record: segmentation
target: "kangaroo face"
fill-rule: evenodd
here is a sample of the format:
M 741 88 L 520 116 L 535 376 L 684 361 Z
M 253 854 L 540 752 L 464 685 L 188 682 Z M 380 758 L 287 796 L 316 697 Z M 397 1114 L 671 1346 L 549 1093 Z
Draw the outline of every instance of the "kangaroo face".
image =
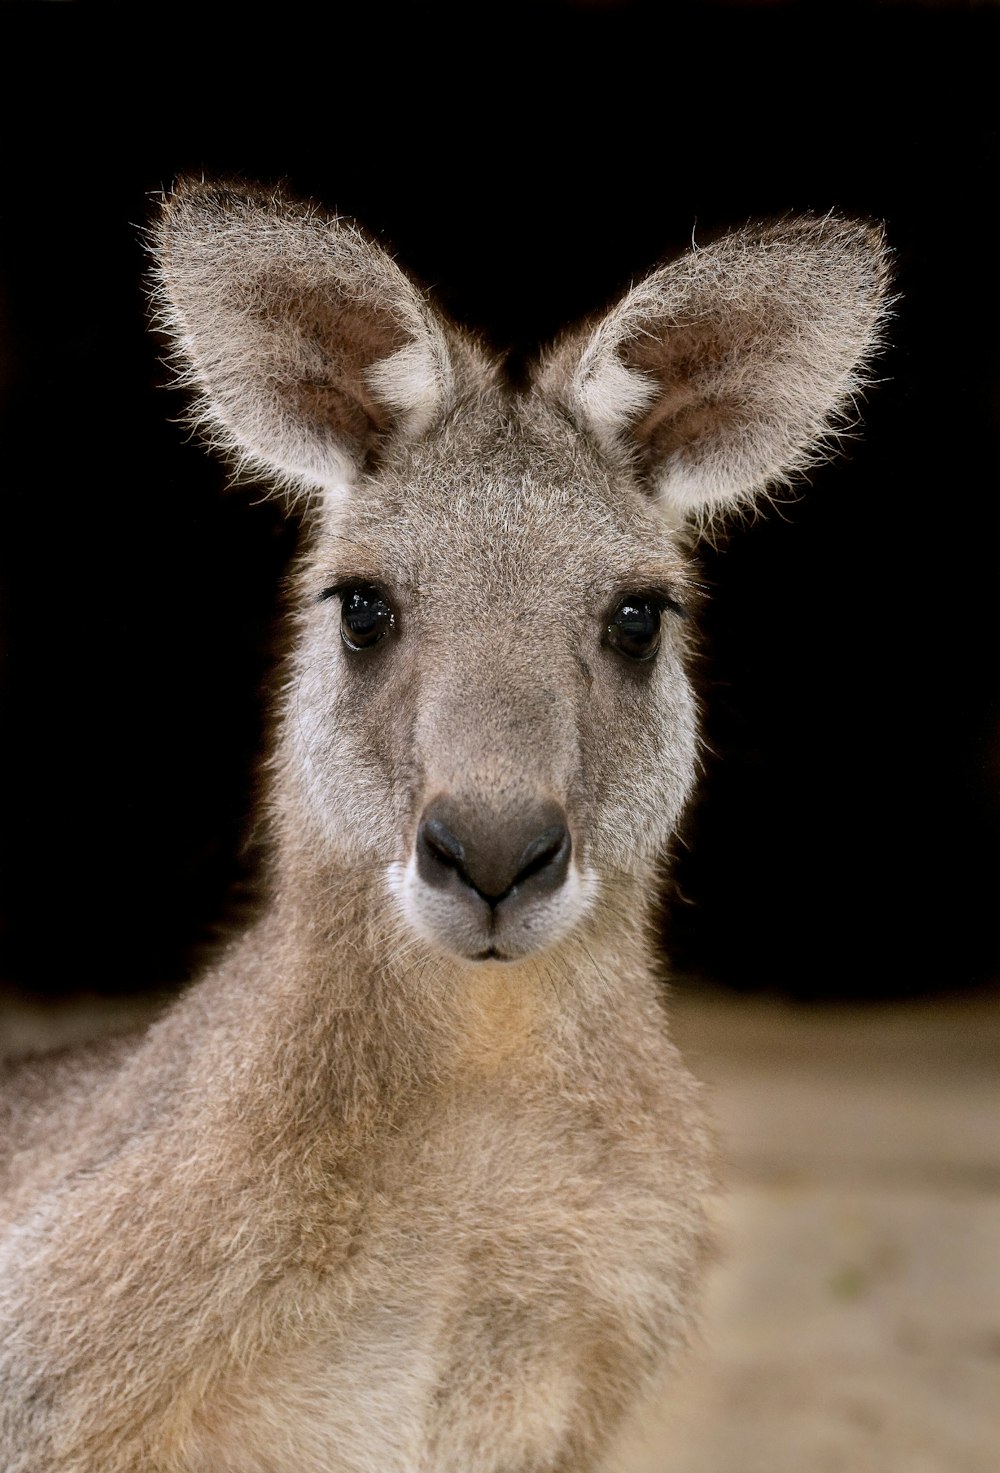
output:
M 664 848 L 687 795 L 694 765 L 695 720 L 682 658 L 688 578 L 684 560 L 650 500 L 558 426 L 555 416 L 530 403 L 520 409 L 497 396 L 456 417 L 448 439 L 410 448 L 368 488 L 358 488 L 319 536 L 302 583 L 306 630 L 290 705 L 294 768 L 308 775 L 306 798 L 325 841 L 359 866 L 382 869 L 404 918 L 422 937 L 465 959 L 511 960 L 564 936 L 598 895 L 603 871 L 633 872 Z
M 877 345 L 887 273 L 879 232 L 847 221 L 808 217 L 735 234 L 654 271 L 598 322 L 568 335 L 542 357 L 524 394 L 504 387 L 498 367 L 476 342 L 443 320 L 386 253 L 350 224 L 277 194 L 189 182 L 165 202 L 156 237 L 162 319 L 199 395 L 198 416 L 238 461 L 310 501 L 314 539 L 302 571 L 300 636 L 285 710 L 276 787 L 282 841 L 302 867 L 353 866 L 363 878 L 377 873 L 410 932 L 467 961 L 516 959 L 565 936 L 597 901 L 604 881 L 640 873 L 669 840 L 691 783 L 695 748 L 694 705 L 682 662 L 687 581 L 682 551 L 703 524 L 807 466 L 842 412 L 852 412 L 867 358 Z

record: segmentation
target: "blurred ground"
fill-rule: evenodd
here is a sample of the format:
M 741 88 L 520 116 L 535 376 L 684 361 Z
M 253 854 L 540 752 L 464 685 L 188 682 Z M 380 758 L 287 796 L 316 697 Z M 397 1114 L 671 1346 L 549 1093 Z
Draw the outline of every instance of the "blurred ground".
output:
M 711 1279 L 702 1346 L 668 1399 L 612 1461 L 613 1473 L 997 1473 L 1000 1457 L 1000 998 L 873 1008 L 793 1008 L 754 999 L 704 999 L 682 993 L 674 1000 L 675 1034 L 693 1070 L 710 1084 L 726 1157 L 726 1197 L 718 1208 L 725 1256 Z
M 701 1346 L 669 1396 L 613 1456 L 608 1473 L 997 1473 L 1000 1456 L 1000 997 L 873 1007 L 799 1007 L 680 989 L 673 1002 L 674 1033 L 692 1069 L 709 1085 L 725 1154 L 725 1193 L 717 1208 L 724 1254 L 711 1279 Z M 18 1052 L 44 1039 L 49 1047 L 122 1024 L 122 1003 L 45 1011 L 0 999 L 0 1051 Z M 130 1005 L 137 1019 L 147 1004 Z

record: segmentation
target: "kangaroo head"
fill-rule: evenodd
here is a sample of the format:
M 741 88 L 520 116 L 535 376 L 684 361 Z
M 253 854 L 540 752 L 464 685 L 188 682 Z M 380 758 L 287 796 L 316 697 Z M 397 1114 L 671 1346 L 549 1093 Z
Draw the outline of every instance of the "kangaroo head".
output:
M 684 665 L 691 600 L 690 546 L 705 520 L 747 501 L 807 465 L 853 397 L 877 337 L 887 269 L 878 233 L 847 221 L 807 218 L 740 233 L 654 272 L 600 321 L 570 334 L 542 358 L 526 390 L 512 390 L 480 346 L 446 322 L 383 250 L 348 223 L 278 195 L 191 183 L 166 200 L 157 231 L 162 316 L 199 394 L 199 417 L 239 464 L 308 500 L 313 531 L 299 571 L 300 623 L 276 760 L 279 819 L 283 847 L 318 870 L 351 867 L 381 884 L 401 923 L 425 942 L 467 961 L 518 959 L 567 935 L 621 875 L 646 877 L 668 843 L 693 782 L 697 711 Z

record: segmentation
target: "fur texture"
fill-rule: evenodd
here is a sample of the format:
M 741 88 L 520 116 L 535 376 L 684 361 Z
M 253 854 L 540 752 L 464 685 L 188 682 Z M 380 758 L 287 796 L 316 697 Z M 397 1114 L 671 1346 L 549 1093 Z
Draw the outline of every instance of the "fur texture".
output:
M 165 201 L 156 233 L 160 309 L 212 442 L 311 506 L 311 533 L 299 565 L 297 627 L 271 761 L 272 898 L 259 923 L 142 1036 L 7 1070 L 0 1117 L 0 1465 L 14 1473 L 589 1473 L 630 1408 L 656 1386 L 690 1332 L 707 1244 L 703 1206 L 713 1158 L 697 1089 L 669 1041 L 649 929 L 658 869 L 694 779 L 697 714 L 685 667 L 691 526 L 800 468 L 852 396 L 877 335 L 885 256 L 874 232 L 839 220 L 800 220 L 737 236 L 654 273 L 601 322 L 557 344 L 523 394 L 511 390 L 480 348 L 439 316 L 384 252 L 350 224 L 275 194 L 189 183 Z M 658 628 L 658 648 L 622 649 L 615 621 L 635 606 Z M 374 605 L 378 640 L 352 648 L 351 598 Z

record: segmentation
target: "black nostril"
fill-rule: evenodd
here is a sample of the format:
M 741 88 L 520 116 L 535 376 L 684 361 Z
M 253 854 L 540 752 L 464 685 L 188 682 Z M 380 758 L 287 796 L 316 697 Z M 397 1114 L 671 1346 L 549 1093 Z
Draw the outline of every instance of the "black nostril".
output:
M 461 868 L 465 859 L 465 850 L 462 843 L 441 820 L 432 817 L 425 820 L 421 826 L 421 838 L 434 857 L 446 865 L 457 869 Z
M 559 865 L 564 869 L 568 863 L 571 845 L 570 836 L 565 824 L 558 824 L 548 828 L 538 835 L 527 845 L 520 858 L 519 866 L 514 883 L 520 884 L 533 875 L 537 874 L 551 865 Z

